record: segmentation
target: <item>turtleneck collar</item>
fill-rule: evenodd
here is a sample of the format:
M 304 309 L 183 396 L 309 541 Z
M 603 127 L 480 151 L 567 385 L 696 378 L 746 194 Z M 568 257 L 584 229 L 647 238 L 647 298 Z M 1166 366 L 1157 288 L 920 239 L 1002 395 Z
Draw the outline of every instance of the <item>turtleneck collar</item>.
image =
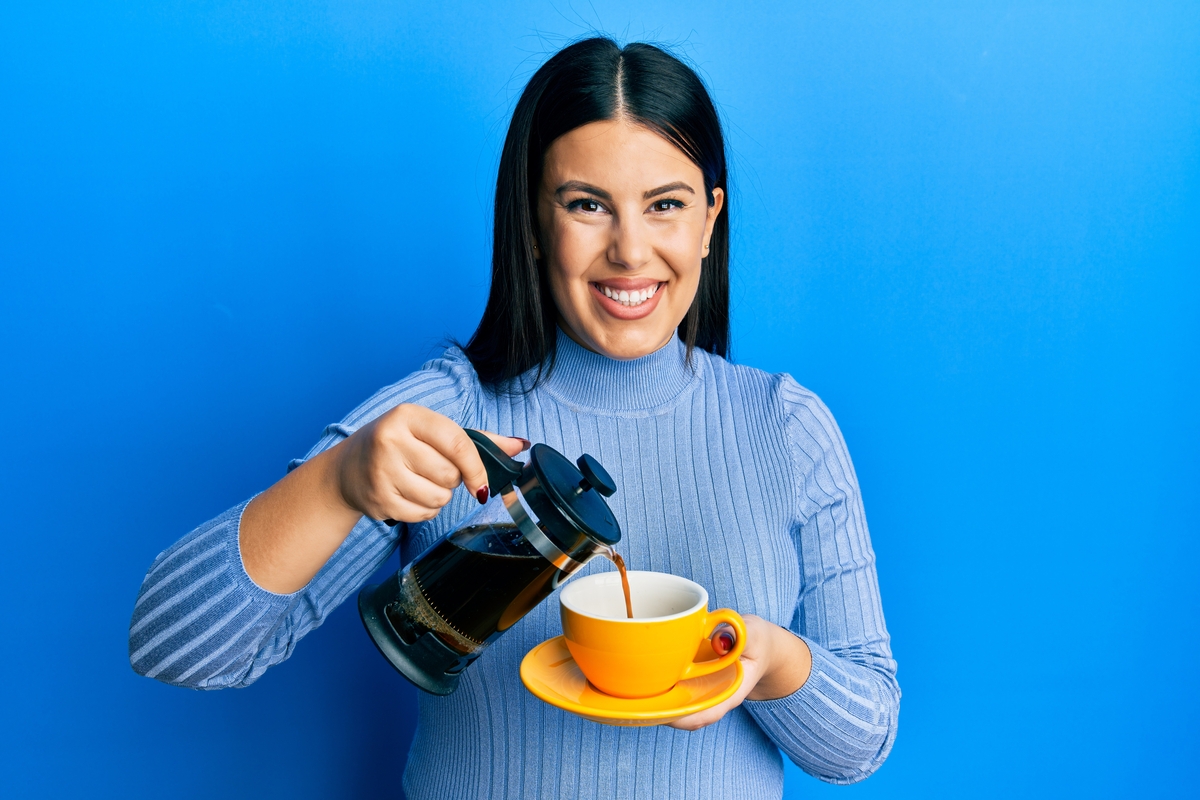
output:
M 584 409 L 600 411 L 645 411 L 669 404 L 698 380 L 703 361 L 699 352 L 694 353 L 691 366 L 686 363 L 686 346 L 677 335 L 657 351 L 633 360 L 615 360 L 588 350 L 571 339 L 560 328 L 557 332 L 557 349 L 554 367 L 543 385 L 547 391 L 570 404 Z

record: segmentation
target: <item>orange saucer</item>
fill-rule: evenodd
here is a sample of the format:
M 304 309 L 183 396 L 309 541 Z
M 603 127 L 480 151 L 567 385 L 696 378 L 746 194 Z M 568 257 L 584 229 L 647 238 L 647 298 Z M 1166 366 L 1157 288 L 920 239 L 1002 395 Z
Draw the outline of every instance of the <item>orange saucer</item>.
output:
M 736 692 L 743 679 L 743 668 L 739 661 L 715 674 L 679 682 L 666 693 L 649 698 L 633 699 L 618 698 L 599 691 L 589 684 L 571 656 L 561 635 L 542 643 L 531 650 L 522 661 L 520 671 L 522 682 L 531 693 L 551 705 L 600 723 L 621 726 L 649 726 L 665 724 L 719 704 Z

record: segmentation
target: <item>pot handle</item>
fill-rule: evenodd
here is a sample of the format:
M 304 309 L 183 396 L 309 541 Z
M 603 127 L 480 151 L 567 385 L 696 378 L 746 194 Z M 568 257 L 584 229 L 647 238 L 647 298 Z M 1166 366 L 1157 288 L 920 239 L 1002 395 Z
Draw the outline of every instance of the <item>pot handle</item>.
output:
M 486 469 L 490 494 L 494 496 L 500 495 L 510 487 L 513 482 L 519 478 L 524 465 L 510 457 L 484 434 L 474 429 L 464 429 L 468 436 L 473 441 Z

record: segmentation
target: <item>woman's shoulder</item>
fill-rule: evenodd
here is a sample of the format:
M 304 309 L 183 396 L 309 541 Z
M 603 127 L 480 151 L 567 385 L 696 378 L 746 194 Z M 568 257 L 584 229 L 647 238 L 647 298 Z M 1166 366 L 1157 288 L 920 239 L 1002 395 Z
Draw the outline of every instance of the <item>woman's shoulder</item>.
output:
M 418 379 L 425 382 L 450 387 L 462 393 L 478 392 L 481 388 L 479 377 L 465 352 L 458 345 L 452 345 L 445 348 L 440 355 L 424 363 L 419 370 L 407 376 L 404 380 Z
M 370 422 L 398 405 L 410 403 L 424 406 L 445 415 L 461 425 L 473 425 L 478 411 L 481 386 L 474 368 L 464 352 L 458 346 L 449 346 L 439 355 L 424 363 L 419 369 L 380 389 L 346 417 L 343 424 L 355 429 Z
M 708 368 L 718 387 L 723 385 L 729 387 L 727 391 L 739 402 L 756 406 L 759 413 L 778 422 L 795 434 L 796 425 L 802 429 L 806 438 L 816 438 L 824 444 L 840 439 L 840 433 L 831 411 L 815 392 L 800 384 L 789 372 L 770 372 L 751 366 L 733 363 L 717 355 L 704 353 Z

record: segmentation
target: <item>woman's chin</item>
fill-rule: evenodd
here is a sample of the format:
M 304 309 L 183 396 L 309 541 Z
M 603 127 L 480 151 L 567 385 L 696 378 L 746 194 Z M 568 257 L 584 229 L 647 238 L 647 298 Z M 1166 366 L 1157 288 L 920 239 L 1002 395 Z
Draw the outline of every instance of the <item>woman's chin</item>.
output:
M 588 349 L 615 360 L 632 360 L 654 353 L 667 343 L 674 334 L 674 328 L 667 330 L 657 330 L 658 326 L 653 330 L 609 330 L 614 326 L 604 325 L 601 330 L 593 329 L 588 331 L 588 335 L 585 339 L 567 332 L 570 337 Z

